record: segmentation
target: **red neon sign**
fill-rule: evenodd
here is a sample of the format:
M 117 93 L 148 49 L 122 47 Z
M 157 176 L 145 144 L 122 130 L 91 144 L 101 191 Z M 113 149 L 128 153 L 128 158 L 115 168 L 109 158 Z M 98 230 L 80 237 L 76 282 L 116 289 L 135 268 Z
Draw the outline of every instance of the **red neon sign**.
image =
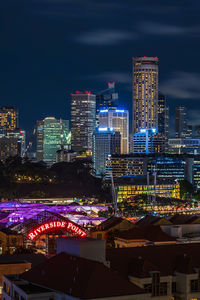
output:
M 38 236 L 42 234 L 46 234 L 47 233 L 53 229 L 65 229 L 71 231 L 75 233 L 80 237 L 86 237 L 86 232 L 80 228 L 80 227 L 75 224 L 71 222 L 59 221 L 53 221 L 46 223 L 39 226 L 32 231 L 28 233 L 27 237 L 31 240 L 33 240 Z

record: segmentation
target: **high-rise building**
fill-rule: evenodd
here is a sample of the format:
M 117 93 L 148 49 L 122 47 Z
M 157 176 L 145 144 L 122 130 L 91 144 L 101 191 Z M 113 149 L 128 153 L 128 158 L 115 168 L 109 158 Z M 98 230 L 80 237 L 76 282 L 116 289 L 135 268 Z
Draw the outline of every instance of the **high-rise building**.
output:
M 80 151 L 91 153 L 92 149 L 92 135 L 95 130 L 96 108 L 96 95 L 92 94 L 88 91 L 84 92 L 78 92 L 78 90 L 75 94 L 71 93 L 71 147 L 73 151 L 82 152 Z
M 152 153 L 161 153 L 165 151 L 165 140 L 161 134 L 157 133 L 156 134 L 156 129 L 152 128 L 153 129 L 141 129 L 140 132 L 136 132 L 133 136 L 133 143 L 134 153 L 143 153 L 147 154 Z
M 175 134 L 176 138 L 184 138 L 186 136 L 187 130 L 186 112 L 186 108 L 181 106 L 177 107 L 176 106 L 175 113 Z
M 4 134 L 0 134 L 0 159 L 1 161 L 5 161 L 9 156 L 17 156 L 15 155 L 21 156 L 21 143 L 17 137 L 8 137 L 8 136 Z
M 96 93 L 96 125 L 98 128 L 99 124 L 99 111 L 105 109 L 110 109 L 114 110 L 118 108 L 117 107 L 118 94 L 115 90 L 115 82 L 108 82 L 108 88 L 99 92 Z
M 37 161 L 42 161 L 42 160 L 48 163 L 52 163 L 56 162 L 56 151 L 61 149 L 65 147 L 67 143 L 67 138 L 69 131 L 69 122 L 66 120 L 59 119 L 61 120 L 56 119 L 53 117 L 48 117 L 41 121 L 37 121 L 37 127 L 36 131 L 37 135 Z
M 133 58 L 133 80 L 132 84 L 133 96 L 133 122 L 132 131 L 133 133 L 140 132 L 140 129 L 149 129 L 153 128 L 158 129 L 158 118 L 157 114 L 158 106 L 158 57 L 149 57 L 143 56 L 145 57 L 139 57 Z
M 13 107 L 8 107 L 4 106 L 0 108 L 0 130 L 10 131 L 13 130 L 17 129 L 18 125 L 18 114 L 17 110 Z
M 166 106 L 166 100 L 165 96 L 161 93 L 159 91 L 158 102 L 158 133 L 159 133 L 166 137 L 166 139 L 168 139 L 169 131 L 169 108 L 170 107 Z
M 113 110 L 108 109 L 104 109 L 99 111 L 99 126 L 102 127 L 107 128 L 111 128 L 116 132 L 120 132 L 121 138 L 121 154 L 125 154 L 129 153 L 129 114 L 128 110 L 119 109 Z
M 43 148 L 44 132 L 44 122 L 43 120 L 41 121 L 37 121 L 36 128 L 36 157 L 37 161 L 43 161 L 44 157 L 43 156 Z
M 107 128 L 103 127 L 103 128 L 99 127 L 95 133 L 93 135 L 93 152 L 92 150 L 93 156 L 93 161 L 94 173 L 97 177 L 106 173 L 106 161 L 108 157 L 109 156 L 113 154 L 120 154 L 120 141 L 121 141 L 119 132 L 114 132 L 114 130 L 112 129 Z

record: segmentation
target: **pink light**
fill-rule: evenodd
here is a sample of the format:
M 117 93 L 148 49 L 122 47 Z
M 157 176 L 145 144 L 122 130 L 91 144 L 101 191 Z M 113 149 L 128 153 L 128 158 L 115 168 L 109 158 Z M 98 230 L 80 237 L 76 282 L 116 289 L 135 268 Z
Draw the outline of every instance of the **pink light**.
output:
M 80 90 L 79 92 L 77 89 L 76 94 L 80 94 Z
M 155 59 L 158 59 L 158 57 L 155 57 Z

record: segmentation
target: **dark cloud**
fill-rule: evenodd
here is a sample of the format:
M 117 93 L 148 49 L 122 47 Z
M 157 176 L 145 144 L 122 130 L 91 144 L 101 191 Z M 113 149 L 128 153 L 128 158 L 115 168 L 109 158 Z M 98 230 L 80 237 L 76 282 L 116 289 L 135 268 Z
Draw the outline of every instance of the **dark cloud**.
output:
M 122 84 L 131 84 L 131 75 L 127 73 L 123 72 L 103 72 L 103 73 L 96 75 L 92 75 L 88 77 L 88 79 L 92 79 L 93 78 L 102 81 L 106 81 L 104 80 L 111 81 L 115 81 Z
M 159 35 L 178 36 L 187 35 L 192 36 L 200 34 L 200 25 L 194 26 L 187 26 L 189 27 L 178 25 L 174 25 L 161 23 L 151 22 L 145 22 L 147 21 L 144 22 L 139 24 L 138 28 L 139 30 L 140 31 L 147 34 L 155 35 Z
M 105 46 L 110 45 L 114 45 L 118 44 L 123 43 L 127 40 L 132 40 L 137 37 L 136 36 L 135 34 L 118 30 L 97 30 L 97 31 L 82 33 L 78 36 L 75 39 L 76 42 L 83 44 L 100 46 L 104 45 Z
M 174 98 L 181 99 L 199 99 L 200 101 L 200 73 L 179 72 L 176 72 L 171 75 L 169 79 L 165 80 L 161 85 L 161 89 L 165 94 Z

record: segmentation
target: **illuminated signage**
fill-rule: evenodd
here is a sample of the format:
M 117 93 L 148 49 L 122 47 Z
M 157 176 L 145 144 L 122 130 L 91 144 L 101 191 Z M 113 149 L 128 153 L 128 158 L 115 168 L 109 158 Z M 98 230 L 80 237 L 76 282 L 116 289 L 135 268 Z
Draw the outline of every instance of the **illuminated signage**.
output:
M 32 231 L 28 233 L 27 237 L 31 240 L 33 240 L 37 237 L 43 234 L 45 234 L 54 229 L 64 229 L 68 231 L 71 231 L 77 234 L 77 236 L 82 237 L 86 237 L 86 232 L 80 228 L 80 227 L 73 223 L 69 221 L 70 222 L 62 221 L 50 221 L 52 222 L 45 223 L 39 226 Z

